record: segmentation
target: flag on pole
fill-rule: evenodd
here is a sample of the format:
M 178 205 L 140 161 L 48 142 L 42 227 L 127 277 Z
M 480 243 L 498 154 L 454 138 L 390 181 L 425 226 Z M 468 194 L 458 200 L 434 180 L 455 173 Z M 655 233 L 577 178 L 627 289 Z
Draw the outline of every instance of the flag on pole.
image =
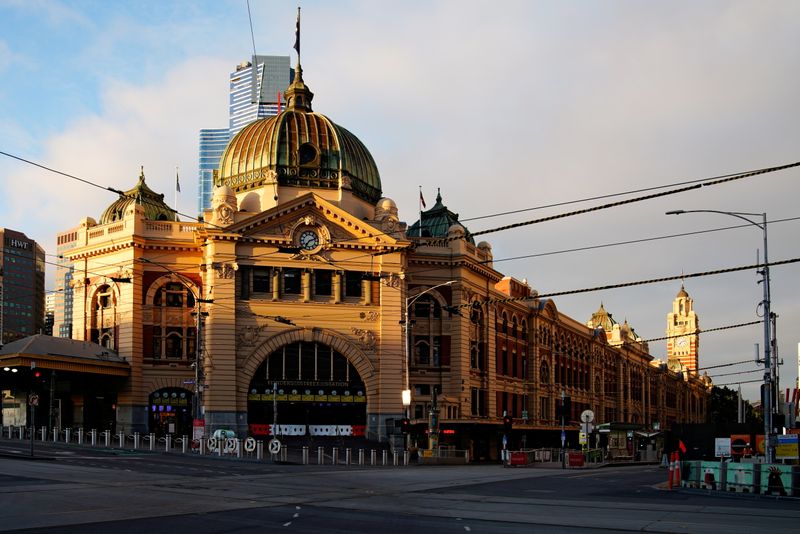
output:
M 300 7 L 298 7 L 298 10 L 296 24 L 296 38 L 294 46 L 294 47 L 299 57 L 300 51 Z
M 420 189 L 419 195 L 420 205 L 423 207 L 421 208 L 426 208 L 426 204 L 422 193 L 421 188 Z
M 685 454 L 687 450 L 686 446 L 685 445 L 682 440 L 680 440 L 680 438 L 678 443 L 680 451 Z
M 179 180 L 178 169 L 176 166 L 176 192 L 180 193 L 181 191 L 180 183 Z

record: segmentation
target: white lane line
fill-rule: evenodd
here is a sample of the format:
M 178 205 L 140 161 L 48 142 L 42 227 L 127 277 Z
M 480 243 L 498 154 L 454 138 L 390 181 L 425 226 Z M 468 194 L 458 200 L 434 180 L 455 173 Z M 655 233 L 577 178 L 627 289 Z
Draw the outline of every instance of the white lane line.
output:
M 471 532 L 471 528 L 468 526 L 464 526 L 465 531 L 469 532 L 470 530 Z
M 298 518 L 300 514 L 299 513 L 295 513 L 293 516 L 293 518 Z
M 292 522 L 290 521 L 288 522 L 287 522 L 282 525 L 283 527 L 287 527 L 291 525 Z

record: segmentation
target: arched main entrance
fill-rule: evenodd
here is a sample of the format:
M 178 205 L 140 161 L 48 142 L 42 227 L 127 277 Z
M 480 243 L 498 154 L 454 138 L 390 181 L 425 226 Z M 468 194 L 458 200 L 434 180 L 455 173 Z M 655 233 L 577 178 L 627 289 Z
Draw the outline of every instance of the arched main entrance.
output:
M 149 431 L 159 435 L 173 434 L 177 436 L 192 435 L 192 419 L 191 414 L 192 392 L 181 388 L 163 388 L 152 393 L 149 397 Z
M 248 422 L 250 435 L 261 436 L 277 433 L 284 435 L 363 435 L 366 423 L 366 388 L 355 367 L 346 357 L 332 347 L 316 341 L 298 341 L 284 346 L 269 354 L 254 374 L 248 389 Z M 280 428 L 273 433 L 272 426 L 275 422 Z

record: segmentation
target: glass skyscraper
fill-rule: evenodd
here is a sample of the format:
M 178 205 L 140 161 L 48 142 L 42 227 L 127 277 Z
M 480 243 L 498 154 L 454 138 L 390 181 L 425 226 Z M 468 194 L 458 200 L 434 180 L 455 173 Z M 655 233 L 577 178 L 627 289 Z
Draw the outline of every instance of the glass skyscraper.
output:
M 198 177 L 198 214 L 210 208 L 213 186 L 213 172 L 217 169 L 227 143 L 246 125 L 258 119 L 278 114 L 279 97 L 282 106 L 285 101 L 284 94 L 293 77 L 289 56 L 265 56 L 257 55 L 252 57 L 252 61 L 246 61 L 238 65 L 230 75 L 229 112 L 229 128 L 206 129 L 200 130 Z

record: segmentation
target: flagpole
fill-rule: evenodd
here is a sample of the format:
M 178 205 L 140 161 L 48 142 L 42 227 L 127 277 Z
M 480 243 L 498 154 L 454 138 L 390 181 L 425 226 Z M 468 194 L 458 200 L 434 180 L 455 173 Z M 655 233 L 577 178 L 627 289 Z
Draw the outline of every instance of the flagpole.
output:
M 423 223 L 422 219 L 423 203 L 424 202 L 422 193 L 421 189 L 421 185 L 417 187 L 419 187 L 419 236 L 421 239 L 422 235 L 422 229 Z
M 178 201 L 178 194 L 180 191 L 179 177 L 178 170 L 178 166 L 176 166 L 176 183 L 174 195 L 175 201 L 174 206 L 175 204 L 176 219 L 177 221 L 177 213 L 179 212 Z

